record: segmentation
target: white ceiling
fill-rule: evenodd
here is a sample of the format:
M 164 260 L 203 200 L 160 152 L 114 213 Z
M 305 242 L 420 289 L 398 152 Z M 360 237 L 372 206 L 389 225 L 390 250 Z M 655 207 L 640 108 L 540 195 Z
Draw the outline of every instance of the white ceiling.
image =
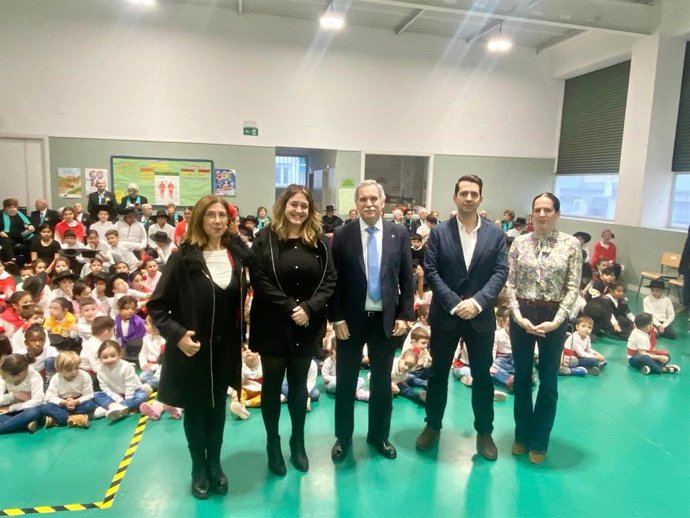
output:
M 232 9 L 245 17 L 257 13 L 316 21 L 330 7 L 346 14 L 348 24 L 389 30 L 397 34 L 406 32 L 428 34 L 471 41 L 483 41 L 500 30 L 513 39 L 516 45 L 531 47 L 540 51 L 586 32 L 602 32 L 641 36 L 653 33 L 660 20 L 660 0 L 332 0 L 212 0 L 163 0 L 170 2 L 193 4 L 214 8 Z

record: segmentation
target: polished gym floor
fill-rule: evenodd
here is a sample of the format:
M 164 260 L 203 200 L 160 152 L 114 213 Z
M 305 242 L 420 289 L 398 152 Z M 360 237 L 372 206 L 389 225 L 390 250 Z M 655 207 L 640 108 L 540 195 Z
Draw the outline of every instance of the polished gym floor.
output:
M 398 449 L 398 458 L 392 461 L 381 458 L 365 443 L 367 403 L 356 403 L 356 431 L 352 453 L 340 466 L 331 462 L 334 399 L 325 394 L 307 417 L 307 448 L 312 468 L 306 475 L 289 466 L 286 478 L 273 477 L 266 468 L 264 432 L 259 409 L 252 409 L 249 421 L 235 421 L 229 415 L 225 435 L 223 464 L 230 481 L 230 494 L 198 502 L 189 493 L 190 464 L 181 423 L 166 416 L 159 421 L 138 422 L 138 415 L 113 424 L 103 420 L 94 422 L 89 430 L 55 429 L 0 437 L 0 516 L 36 506 L 42 513 L 87 503 L 105 507 L 77 511 L 77 516 L 118 517 L 303 517 L 330 518 L 408 516 L 481 518 L 540 517 L 690 517 L 690 369 L 690 338 L 687 332 L 687 315 L 679 315 L 674 326 L 681 332 L 677 342 L 661 339 L 658 347 L 668 349 L 683 370 L 679 375 L 645 376 L 627 367 L 624 343 L 600 339 L 594 346 L 607 356 L 610 363 L 600 377 L 560 377 L 559 410 L 546 463 L 533 467 L 525 457 L 515 458 L 509 453 L 512 440 L 512 398 L 495 404 L 495 439 L 499 448 L 499 460 L 491 463 L 475 455 L 469 389 L 454 380 L 450 385 L 448 407 L 439 449 L 423 455 L 414 450 L 415 439 L 423 426 L 423 409 L 408 400 L 395 399 L 391 439 Z M 290 416 L 284 406 L 281 431 L 287 460 Z

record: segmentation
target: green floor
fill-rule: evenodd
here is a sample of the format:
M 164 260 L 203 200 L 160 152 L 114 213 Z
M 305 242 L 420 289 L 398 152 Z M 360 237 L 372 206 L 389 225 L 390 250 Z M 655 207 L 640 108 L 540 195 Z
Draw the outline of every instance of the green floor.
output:
M 325 395 L 307 418 L 307 435 L 311 469 L 305 476 L 290 468 L 284 480 L 269 475 L 265 465 L 264 434 L 259 410 L 253 410 L 248 422 L 227 421 L 223 462 L 230 481 L 230 494 L 200 502 L 189 496 L 189 462 L 181 423 L 167 419 L 148 423 L 111 508 L 81 511 L 77 516 L 122 517 L 258 516 L 315 517 L 431 516 L 478 517 L 690 517 L 690 499 L 685 492 L 690 486 L 690 338 L 684 329 L 676 342 L 660 340 L 683 370 L 679 375 L 644 376 L 627 368 L 624 343 L 602 340 L 596 345 L 611 361 L 599 378 L 560 378 L 559 410 L 547 462 L 539 468 L 509 454 L 512 437 L 512 399 L 496 404 L 495 437 L 501 455 L 495 464 L 475 457 L 469 389 L 453 381 L 439 451 L 423 455 L 414 450 L 414 441 L 423 425 L 423 410 L 407 400 L 395 400 L 391 439 L 398 449 L 398 460 L 382 460 L 365 443 L 367 403 L 357 403 L 353 456 L 337 467 L 331 461 L 334 399 Z M 135 431 L 136 417 L 118 423 L 96 422 L 89 431 L 57 429 L 0 438 L 0 509 L 101 502 Z M 285 451 L 289 434 L 289 417 L 284 406 L 282 425 Z M 685 317 L 678 317 L 676 328 L 685 328 Z

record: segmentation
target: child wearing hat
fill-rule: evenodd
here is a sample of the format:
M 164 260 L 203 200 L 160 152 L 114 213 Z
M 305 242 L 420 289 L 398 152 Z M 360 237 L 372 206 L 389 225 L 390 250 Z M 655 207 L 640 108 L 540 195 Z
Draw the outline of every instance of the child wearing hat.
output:
M 177 250 L 172 243 L 172 238 L 166 232 L 158 231 L 152 235 L 153 244 L 147 251 L 150 258 L 155 259 L 159 266 L 165 265 L 173 252 Z
M 643 306 L 644 312 L 652 315 L 654 328 L 658 337 L 665 337 L 674 341 L 678 335 L 671 325 L 675 317 L 675 313 L 672 302 L 665 292 L 666 288 L 665 284 L 663 280 L 651 280 L 647 287 L 650 288 L 651 294 L 646 296 L 643 301 Z
M 161 232 L 166 234 L 171 242 L 174 240 L 175 228 L 171 225 L 169 223 L 168 215 L 165 210 L 160 210 L 156 211 L 155 219 L 155 223 L 148 227 L 148 245 L 153 248 L 157 245 L 154 239 L 154 234 Z
M 61 297 L 66 299 L 70 302 L 73 302 L 73 287 L 75 282 L 79 280 L 79 276 L 68 270 L 59 273 L 52 278 L 51 283 L 54 287 L 53 291 L 51 292 L 49 300 L 51 301 Z

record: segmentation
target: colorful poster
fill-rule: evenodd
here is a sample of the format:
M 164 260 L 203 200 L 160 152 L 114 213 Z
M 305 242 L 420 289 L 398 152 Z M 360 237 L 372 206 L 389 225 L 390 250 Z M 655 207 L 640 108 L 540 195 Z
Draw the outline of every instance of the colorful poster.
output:
M 236 196 L 236 170 L 232 169 L 214 169 L 214 194 L 221 196 Z
M 127 184 L 132 183 L 138 184 L 140 194 L 147 197 L 152 204 L 163 205 L 171 201 L 177 205 L 186 206 L 192 206 L 202 197 L 211 193 L 213 188 L 212 176 L 213 172 L 213 162 L 208 160 L 111 156 L 112 188 L 118 200 L 127 194 Z M 163 181 L 163 190 L 160 189 Z
M 179 176 L 160 175 L 156 174 L 154 178 L 155 196 L 155 205 L 165 205 L 171 202 L 176 205 L 180 204 L 180 180 Z
M 62 198 L 82 198 L 81 168 L 63 168 L 58 168 L 57 173 L 58 196 Z
M 92 168 L 86 168 L 84 176 L 85 176 L 86 193 L 89 194 L 97 191 L 96 181 L 101 180 L 105 180 L 106 184 L 106 190 L 109 190 L 108 181 L 108 169 Z

